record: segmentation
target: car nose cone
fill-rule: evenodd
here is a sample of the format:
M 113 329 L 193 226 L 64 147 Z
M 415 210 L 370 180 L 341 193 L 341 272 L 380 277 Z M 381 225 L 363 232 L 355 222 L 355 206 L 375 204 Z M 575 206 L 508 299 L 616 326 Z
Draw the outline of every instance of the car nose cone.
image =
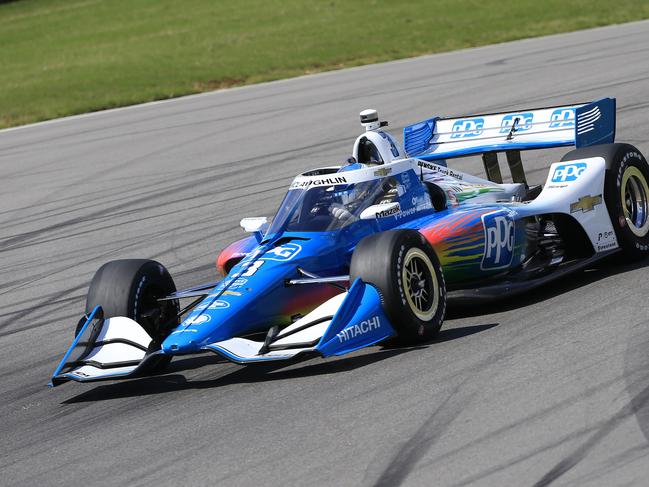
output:
M 195 335 L 194 330 L 182 330 L 173 333 L 165 339 L 161 346 L 163 353 L 172 355 L 197 352 L 200 348 L 193 335 Z

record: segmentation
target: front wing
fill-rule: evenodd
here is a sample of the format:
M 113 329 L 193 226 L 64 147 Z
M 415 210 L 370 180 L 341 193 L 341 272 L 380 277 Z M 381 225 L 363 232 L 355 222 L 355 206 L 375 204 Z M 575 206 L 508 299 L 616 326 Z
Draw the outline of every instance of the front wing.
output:
M 394 329 L 383 311 L 379 294 L 375 288 L 357 279 L 348 291 L 333 297 L 305 316 L 281 331 L 276 327 L 272 327 L 263 343 L 237 337 L 203 346 L 203 350 L 214 352 L 236 363 L 244 364 L 293 359 L 317 355 L 323 357 L 342 355 L 377 343 L 396 334 Z M 55 386 L 70 380 L 81 382 L 128 378 L 147 372 L 148 365 L 161 358 L 162 351 L 148 352 L 152 339 L 138 323 L 126 317 L 104 318 L 102 309 L 98 306 L 90 314 L 54 373 L 49 385 Z
M 144 370 L 155 360 L 159 360 L 160 352 L 147 353 L 152 339 L 140 325 L 129 318 L 119 317 L 104 319 L 102 307 L 97 306 L 86 318 L 84 323 L 54 373 L 49 385 L 54 386 L 70 380 L 81 382 L 104 380 L 133 376 Z

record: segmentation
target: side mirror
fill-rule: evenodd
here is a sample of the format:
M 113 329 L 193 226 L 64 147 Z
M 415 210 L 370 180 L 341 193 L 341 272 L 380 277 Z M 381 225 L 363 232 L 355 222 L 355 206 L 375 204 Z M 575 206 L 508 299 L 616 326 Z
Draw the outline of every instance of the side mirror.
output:
M 249 218 L 244 218 L 240 221 L 240 225 L 246 233 L 253 233 L 257 241 L 261 242 L 262 239 L 269 226 L 269 223 L 267 217 L 247 217 Z
M 368 220 L 378 218 L 383 218 L 387 217 L 392 216 L 401 212 L 400 204 L 397 202 L 393 202 L 389 203 L 383 203 L 370 206 L 361 212 L 360 220 Z

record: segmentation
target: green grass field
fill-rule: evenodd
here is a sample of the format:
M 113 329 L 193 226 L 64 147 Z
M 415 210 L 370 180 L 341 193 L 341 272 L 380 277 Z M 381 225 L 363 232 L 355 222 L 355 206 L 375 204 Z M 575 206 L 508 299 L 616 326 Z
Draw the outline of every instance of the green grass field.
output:
M 393 0 L 311 0 L 93 0 L 20 0 L 6 3 L 0 0 L 0 128 L 63 116 L 221 88 L 418 55 L 649 18 L 649 3 L 645 0 L 515 0 L 414 0 L 409 2 Z

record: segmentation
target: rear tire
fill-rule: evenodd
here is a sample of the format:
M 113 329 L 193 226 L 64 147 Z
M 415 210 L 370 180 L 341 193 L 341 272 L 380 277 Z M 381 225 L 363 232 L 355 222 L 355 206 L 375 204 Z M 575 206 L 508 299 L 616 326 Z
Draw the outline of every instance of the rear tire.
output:
M 173 280 L 166 268 L 156 261 L 143 259 L 126 259 L 107 262 L 95 273 L 89 288 L 86 304 L 86 314 L 90 313 L 98 304 L 103 308 L 105 318 L 124 316 L 132 319 L 142 326 L 152 339 L 148 352 L 159 350 L 162 342 L 179 323 L 179 300 L 173 300 L 158 302 L 157 299 L 175 292 L 176 288 Z M 149 371 L 159 371 L 171 362 L 171 356 L 160 356 L 160 360 L 152 364 Z
M 360 241 L 353 253 L 350 268 L 350 282 L 360 277 L 363 281 L 376 287 L 380 294 L 384 310 L 394 327 L 400 344 L 407 344 L 431 340 L 439 331 L 443 323 L 446 307 L 446 291 L 444 277 L 438 260 L 431 246 L 421 234 L 414 230 L 392 230 L 369 236 Z
M 638 149 L 631 145 L 627 144 L 616 143 L 599 145 L 574 150 L 563 156 L 562 161 L 566 161 L 596 157 L 603 157 L 606 162 L 606 168 L 604 188 L 604 199 L 616 236 L 619 245 L 626 259 L 631 261 L 640 259 L 649 255 L 649 165 Z

